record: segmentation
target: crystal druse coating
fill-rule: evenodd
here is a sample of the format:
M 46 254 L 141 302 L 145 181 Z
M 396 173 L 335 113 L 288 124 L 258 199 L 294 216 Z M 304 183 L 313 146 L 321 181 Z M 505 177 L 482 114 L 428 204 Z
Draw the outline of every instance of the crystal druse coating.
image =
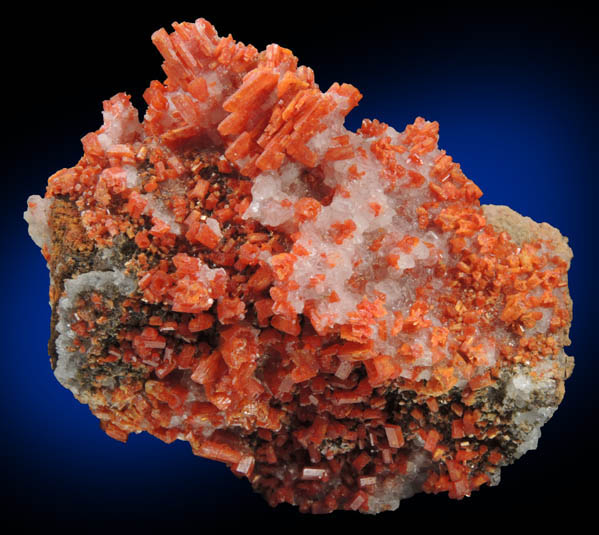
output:
M 103 126 L 82 138 L 83 156 L 75 166 L 50 176 L 45 197 L 31 195 L 25 215 L 31 235 L 50 267 L 51 334 L 49 352 L 56 379 L 92 411 L 109 437 L 125 442 L 130 433 L 147 432 L 166 442 L 187 440 L 195 454 L 225 463 L 274 505 L 285 501 L 314 514 L 342 509 L 374 513 L 399 507 L 400 500 L 419 492 L 445 492 L 458 500 L 484 485 L 499 483 L 500 469 L 536 446 L 541 428 L 560 404 L 574 360 L 564 354 L 571 318 L 567 273 L 572 255 L 566 240 L 551 225 L 536 223 L 503 206 L 480 206 L 481 191 L 438 145 L 438 124 L 418 118 L 401 133 L 379 120 L 364 120 L 357 133 L 344 128 L 344 118 L 362 97 L 354 86 L 336 83 L 322 93 L 311 69 L 300 65 L 290 51 L 273 43 L 262 52 L 218 34 L 206 20 L 156 31 L 151 38 L 164 59 L 165 82 L 152 81 L 143 95 L 148 107 L 143 121 L 124 92 L 104 102 Z

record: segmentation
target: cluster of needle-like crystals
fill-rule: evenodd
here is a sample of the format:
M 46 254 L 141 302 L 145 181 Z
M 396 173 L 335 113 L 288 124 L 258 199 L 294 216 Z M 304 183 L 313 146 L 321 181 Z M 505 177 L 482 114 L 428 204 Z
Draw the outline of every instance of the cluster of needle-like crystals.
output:
M 166 441 L 188 440 L 195 454 L 225 462 L 275 504 L 286 501 L 312 513 L 348 509 L 374 512 L 397 507 L 401 499 L 419 491 L 442 492 L 459 499 L 486 483 L 498 482 L 500 468 L 536 445 L 540 427 L 558 406 L 571 362 L 563 352 L 571 316 L 566 276 L 571 254 L 559 232 L 497 207 L 481 208 L 481 191 L 438 145 L 438 124 L 418 118 L 401 133 L 381 122 L 365 120 L 357 133 L 344 128 L 344 118 L 362 97 L 354 86 L 334 84 L 322 93 L 310 68 L 299 66 L 291 51 L 272 44 L 263 52 L 220 36 L 201 18 L 194 23 L 173 24 L 174 33 L 158 30 L 151 38 L 164 58 L 165 83 L 153 81 L 143 95 L 148 105 L 143 123 L 123 92 L 104 103 L 104 126 L 82 138 L 84 155 L 77 165 L 50 176 L 46 197 L 31 196 L 26 216 L 32 237 L 42 249 L 52 274 L 53 329 L 50 350 L 57 379 L 92 409 L 109 435 L 124 442 L 130 432 L 146 431 Z

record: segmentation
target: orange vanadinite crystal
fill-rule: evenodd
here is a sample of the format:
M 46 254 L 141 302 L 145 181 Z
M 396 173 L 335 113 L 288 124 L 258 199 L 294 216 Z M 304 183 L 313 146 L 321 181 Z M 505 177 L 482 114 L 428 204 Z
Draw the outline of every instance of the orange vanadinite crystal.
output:
M 158 30 L 151 38 L 164 58 L 165 82 L 152 81 L 143 96 L 149 106 L 141 124 L 128 96 L 121 93 L 104 103 L 104 126 L 82 138 L 84 155 L 77 165 L 50 176 L 46 198 L 30 197 L 27 218 L 52 271 L 52 302 L 57 332 L 50 344 L 57 378 L 94 411 L 107 435 L 124 442 L 130 432 L 146 431 L 167 442 L 188 440 L 195 454 L 227 463 L 236 474 L 245 476 L 272 503 L 295 503 L 302 511 L 323 512 L 342 509 L 376 512 L 397 507 L 400 499 L 421 490 L 461 498 L 498 477 L 500 467 L 526 452 L 535 430 L 523 430 L 514 415 L 544 402 L 533 427 L 541 427 L 544 415 L 559 402 L 558 380 L 566 361 L 562 350 L 571 316 L 566 277 L 570 256 L 547 236 L 516 243 L 507 232 L 490 224 L 478 200 L 483 193 L 437 145 L 439 124 L 419 118 L 401 134 L 382 122 L 365 120 L 357 133 L 346 130 L 342 121 L 362 96 L 353 86 L 335 84 L 322 93 L 310 68 L 299 66 L 291 51 L 271 44 L 263 52 L 219 35 L 206 20 L 172 25 L 175 31 Z

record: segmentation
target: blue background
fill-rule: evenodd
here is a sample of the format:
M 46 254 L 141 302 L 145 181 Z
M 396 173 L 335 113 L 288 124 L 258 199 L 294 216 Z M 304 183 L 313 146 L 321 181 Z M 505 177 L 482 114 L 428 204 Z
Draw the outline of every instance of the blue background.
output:
M 96 13 L 37 11 L 34 21 L 25 12 L 4 23 L 3 100 L 1 276 L 3 347 L 0 363 L 2 503 L 23 522 L 90 532 L 113 522 L 151 531 L 155 528 L 210 525 L 220 522 L 259 526 L 379 529 L 384 525 L 402 529 L 415 522 L 430 527 L 435 523 L 465 527 L 480 516 L 499 524 L 525 512 L 525 522 L 576 514 L 579 520 L 590 512 L 586 483 L 597 481 L 595 428 L 598 397 L 595 332 L 597 290 L 596 265 L 598 72 L 595 39 L 589 17 L 579 13 L 544 10 L 465 11 L 404 8 L 396 15 L 374 2 L 368 13 L 351 10 L 336 16 L 294 6 L 279 16 L 264 16 L 259 6 L 239 12 L 231 8 L 204 8 L 198 3 L 197 9 L 163 9 L 154 14 L 139 14 L 145 8 L 121 6 Z M 192 21 L 201 16 L 213 23 L 219 32 L 262 49 L 272 41 L 293 50 L 301 63 L 312 67 L 323 90 L 335 81 L 353 83 L 365 96 L 348 118 L 347 126 L 355 130 L 364 118 L 378 118 L 401 130 L 418 115 L 440 122 L 440 144 L 484 192 L 482 203 L 506 204 L 538 221 L 547 221 L 569 237 L 575 255 L 569 277 L 575 312 L 568 352 L 577 359 L 562 407 L 544 428 L 539 448 L 504 470 L 500 487 L 485 488 L 459 503 L 440 496 L 420 495 L 403 502 L 398 512 L 371 517 L 340 513 L 321 518 L 302 515 L 287 505 L 271 510 L 244 480 L 239 480 L 221 464 L 192 456 L 187 443 L 165 444 L 145 434 L 131 437 L 126 446 L 109 438 L 99 428 L 97 419 L 53 378 L 45 349 L 49 335 L 48 274 L 42 255 L 30 239 L 22 216 L 28 194 L 43 194 L 48 175 L 75 164 L 82 154 L 79 138 L 101 125 L 101 101 L 122 90 L 132 94 L 134 104 L 144 111 L 142 92 L 152 78 L 163 80 L 160 57 L 150 41 L 151 32 L 174 21 Z

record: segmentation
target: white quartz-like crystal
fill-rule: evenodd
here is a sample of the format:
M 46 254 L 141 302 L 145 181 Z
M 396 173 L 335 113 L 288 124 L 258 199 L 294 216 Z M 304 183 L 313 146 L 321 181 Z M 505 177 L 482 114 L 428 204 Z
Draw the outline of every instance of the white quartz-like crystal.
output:
M 45 246 L 50 247 L 51 243 L 51 230 L 48 221 L 50 209 L 54 199 L 52 198 L 43 198 L 38 195 L 31 195 L 28 199 L 28 209 L 24 213 L 24 218 L 29 225 L 28 230 L 30 236 L 38 247 L 42 248 Z
M 129 296 L 137 287 L 136 281 L 117 269 L 112 271 L 92 271 L 84 273 L 64 282 L 65 292 L 58 305 L 58 322 L 56 328 L 59 334 L 56 340 L 56 350 L 58 357 L 54 373 L 59 382 L 75 394 L 79 393 L 81 386 L 76 374 L 86 358 L 85 353 L 72 346 L 77 334 L 72 330 L 71 325 L 78 320 L 75 316 L 77 307 L 76 301 L 81 294 L 90 291 L 94 291 L 116 295 Z
M 143 136 L 143 130 L 139 121 L 137 110 L 124 98 L 122 99 L 111 99 L 112 108 L 105 107 L 103 113 L 104 124 L 98 136 L 98 140 L 104 150 L 108 150 L 116 144 L 128 143 L 133 141 L 138 136 Z

